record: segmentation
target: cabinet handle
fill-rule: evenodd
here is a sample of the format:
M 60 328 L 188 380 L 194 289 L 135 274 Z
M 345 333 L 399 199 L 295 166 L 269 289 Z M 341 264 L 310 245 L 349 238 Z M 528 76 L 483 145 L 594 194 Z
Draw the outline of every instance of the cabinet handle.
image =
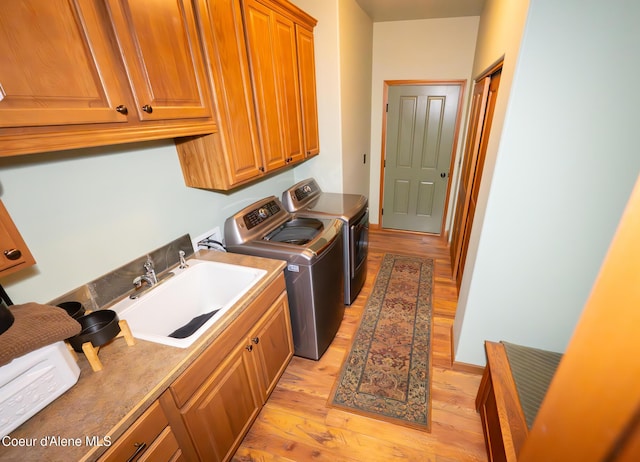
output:
M 126 115 L 128 114 L 128 108 L 124 105 L 119 105 L 115 108 L 117 112 L 121 114 Z
M 152 106 L 146 104 L 142 106 L 142 110 L 147 113 L 149 113 L 149 114 L 153 112 L 153 110 Z
M 259 171 L 263 172 L 263 174 L 265 170 L 263 166 L 261 166 L 260 168 L 259 166 Z
M 16 260 L 20 259 L 22 256 L 20 249 L 9 249 L 4 251 L 4 254 L 8 260 Z
M 250 340 L 255 344 L 258 344 L 260 340 L 259 337 L 255 337 Z
M 145 442 L 139 443 L 135 442 L 137 443 L 134 443 L 134 447 L 136 447 L 136 451 L 127 459 L 127 462 L 133 462 L 141 452 L 145 450 L 146 446 L 147 446 Z
M 253 346 L 251 345 L 249 345 L 245 347 L 247 351 L 252 352 L 253 348 Z

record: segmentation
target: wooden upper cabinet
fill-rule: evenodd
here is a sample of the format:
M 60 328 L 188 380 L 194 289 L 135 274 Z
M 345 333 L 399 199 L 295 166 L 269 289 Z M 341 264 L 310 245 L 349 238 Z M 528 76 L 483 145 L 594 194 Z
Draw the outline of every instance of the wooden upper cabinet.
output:
M 305 156 L 310 157 L 320 153 L 317 111 L 317 98 L 315 72 L 314 38 L 313 31 L 296 24 L 296 31 L 298 58 L 298 70 L 301 96 L 304 145 Z
M 0 277 L 1 277 L 34 265 L 35 261 L 26 244 L 15 226 L 2 201 L 0 201 Z
M 185 182 L 188 186 L 218 189 L 228 189 L 233 185 L 251 180 L 262 175 L 262 158 L 255 115 L 249 68 L 244 36 L 244 29 L 239 2 L 235 0 L 197 0 L 197 16 L 209 72 L 210 82 L 217 111 L 218 133 L 197 137 L 177 139 L 176 144 Z
M 293 21 L 258 0 L 247 0 L 243 2 L 247 41 L 259 128 L 266 171 L 278 168 L 303 157 L 300 95 L 299 91 L 295 27 Z
M 193 11 L 190 0 L 168 0 L 159 2 L 150 0 L 107 0 L 107 6 L 135 100 L 136 112 L 140 120 L 148 120 L 208 117 L 211 112 L 207 101 L 209 97 L 206 86 L 206 82 Z
M 0 8 L 0 156 L 8 156 L 216 132 L 197 28 L 191 4 L 189 0 L 169 0 L 160 2 L 147 0 L 14 0 Z
M 17 0 L 3 3 L 0 13 L 0 127 L 24 127 L 29 126 L 127 122 L 127 117 L 116 110 L 117 106 L 127 104 L 127 94 L 121 87 L 116 74 L 119 67 L 93 1 L 82 0 Z
M 196 15 L 203 43 L 216 112 L 217 132 L 208 135 L 175 139 L 185 182 L 188 186 L 216 190 L 229 190 L 301 161 L 319 152 L 318 139 L 313 30 L 317 21 L 286 0 L 197 0 Z

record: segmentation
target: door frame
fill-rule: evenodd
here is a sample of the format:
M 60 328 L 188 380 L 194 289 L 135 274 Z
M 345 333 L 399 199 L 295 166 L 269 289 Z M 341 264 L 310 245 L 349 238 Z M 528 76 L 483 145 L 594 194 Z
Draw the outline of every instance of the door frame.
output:
M 454 136 L 445 196 L 445 200 L 442 219 L 439 233 L 427 233 L 418 231 L 402 230 L 393 230 L 402 233 L 408 233 L 427 234 L 437 236 L 442 236 L 445 228 L 451 189 L 453 168 L 454 168 L 458 146 L 463 108 L 463 104 L 467 80 L 383 80 L 382 132 L 381 136 L 382 140 L 381 149 L 380 166 L 378 222 L 382 230 L 382 211 L 384 200 L 384 172 L 386 157 L 387 117 L 388 92 L 390 86 L 439 86 L 444 85 L 460 87 L 458 106 L 456 118 Z
M 469 220 L 469 208 L 472 198 L 473 191 L 478 187 L 483 174 L 484 158 L 489 140 L 493 117 L 493 111 L 489 114 L 487 105 L 490 101 L 490 93 L 486 94 L 481 104 L 483 105 L 482 114 L 478 114 L 481 119 L 481 126 L 471 133 L 474 121 L 474 97 L 476 85 L 485 79 L 489 78 L 502 71 L 504 64 L 504 55 L 472 81 L 468 102 L 468 112 L 460 163 L 460 169 L 456 186 L 455 208 L 451 223 L 449 247 L 452 272 L 452 277 L 455 281 L 458 289 L 460 289 L 468 247 L 469 241 L 465 239 L 465 232 L 470 237 L 471 227 L 474 219 Z M 469 174 L 466 197 L 460 197 L 461 189 L 464 184 L 465 165 L 469 162 L 473 162 L 472 170 Z M 468 145 L 476 131 L 478 136 L 472 147 Z M 461 207 L 461 223 L 457 222 L 458 207 Z M 482 156 L 482 162 L 478 170 L 478 158 Z M 491 79 L 488 84 L 487 92 L 491 85 Z

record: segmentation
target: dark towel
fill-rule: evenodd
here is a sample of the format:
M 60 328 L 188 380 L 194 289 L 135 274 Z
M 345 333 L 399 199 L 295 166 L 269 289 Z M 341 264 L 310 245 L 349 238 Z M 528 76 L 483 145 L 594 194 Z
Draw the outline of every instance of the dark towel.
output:
M 214 310 L 214 311 L 200 315 L 194 318 L 187 324 L 177 329 L 168 336 L 179 339 L 183 339 L 188 337 L 196 331 L 220 310 Z
M 8 308 L 15 318 L 12 326 L 0 336 L 0 366 L 7 364 L 16 358 L 58 341 L 64 340 L 80 333 L 82 326 L 61 308 L 35 303 L 28 303 L 21 305 L 13 305 Z

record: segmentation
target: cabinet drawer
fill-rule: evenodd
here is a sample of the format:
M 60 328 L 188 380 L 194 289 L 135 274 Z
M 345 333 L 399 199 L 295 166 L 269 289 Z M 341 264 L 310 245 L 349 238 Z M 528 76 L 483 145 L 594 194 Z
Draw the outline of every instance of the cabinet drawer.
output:
M 148 451 L 154 442 L 163 432 L 168 425 L 168 421 L 157 400 L 150 407 L 121 437 L 117 439 L 111 448 L 100 458 L 100 462 L 119 462 L 131 460 L 145 460 L 132 458 L 136 451 L 141 455 Z M 142 449 L 139 448 L 144 445 Z
M 141 456 L 138 460 L 138 462 L 169 462 L 179 460 L 182 454 L 177 441 L 170 426 L 167 426 L 158 437 Z

